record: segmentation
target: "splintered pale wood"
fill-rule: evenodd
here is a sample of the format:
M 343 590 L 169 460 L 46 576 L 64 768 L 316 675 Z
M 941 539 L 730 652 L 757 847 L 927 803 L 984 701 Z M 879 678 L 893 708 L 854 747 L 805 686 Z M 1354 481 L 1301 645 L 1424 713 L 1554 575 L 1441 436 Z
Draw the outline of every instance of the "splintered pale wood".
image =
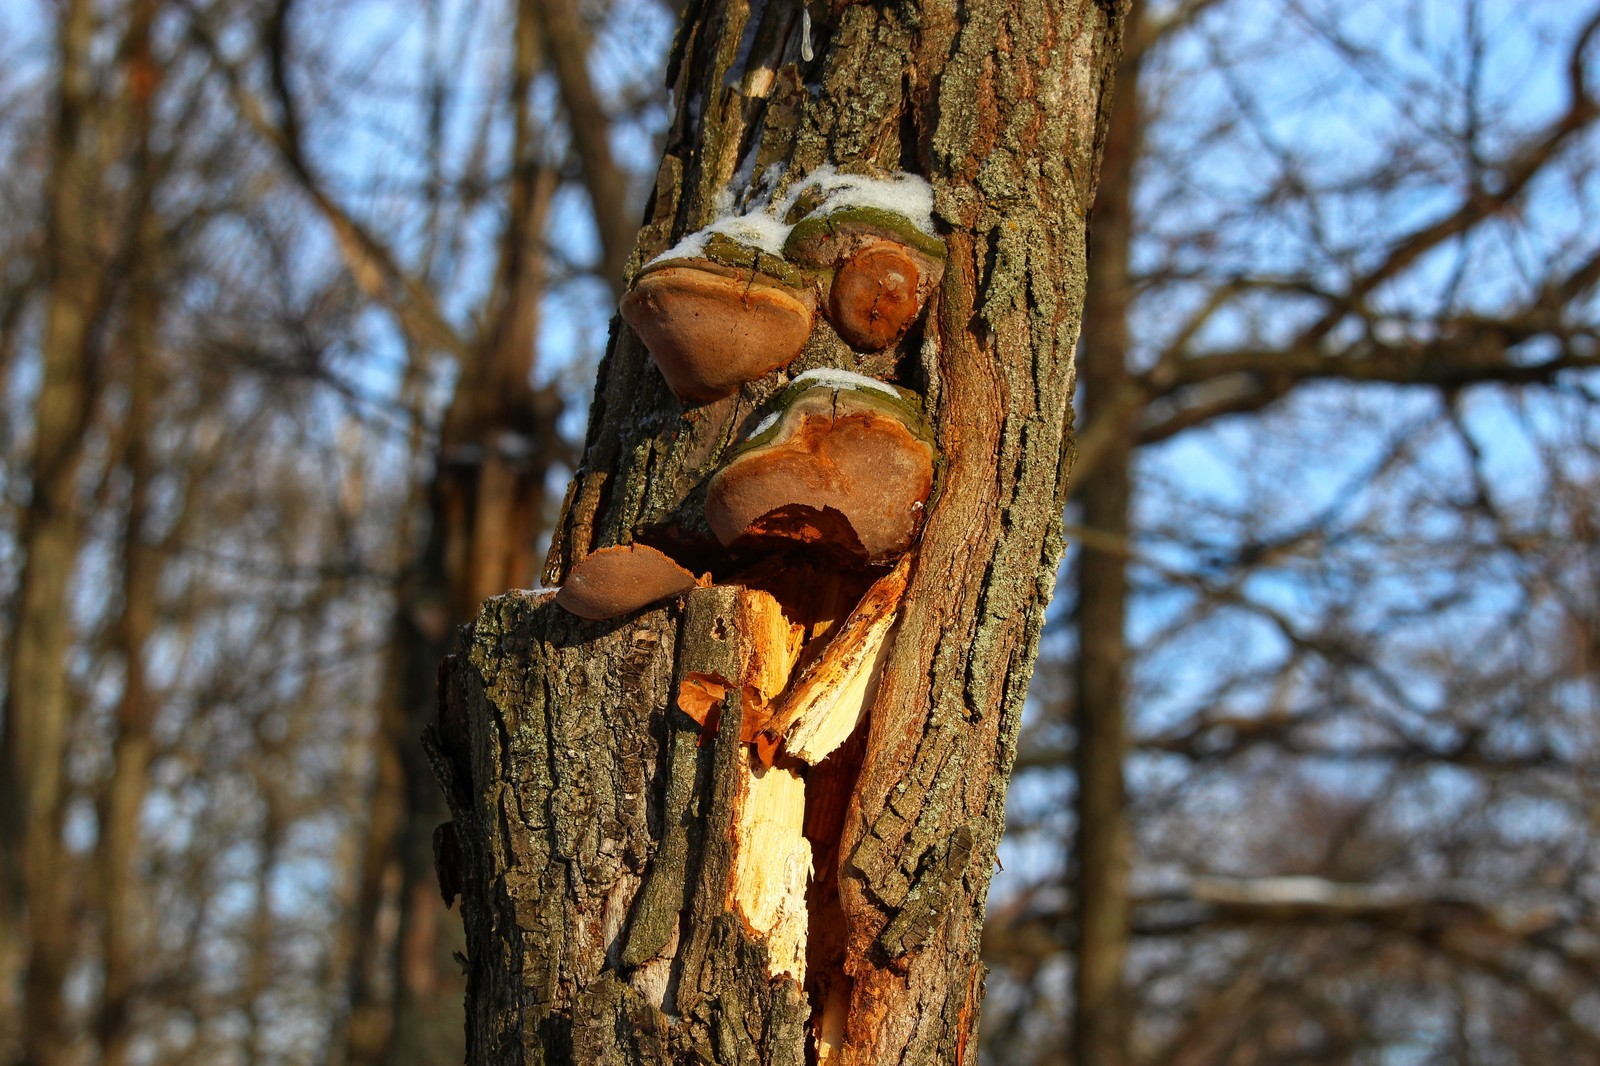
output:
M 739 764 L 739 777 L 733 833 L 734 857 L 730 888 L 730 907 L 740 916 L 748 931 L 767 946 L 769 977 L 787 975 L 804 982 L 808 920 L 805 895 L 812 870 L 812 847 L 804 835 L 805 783 L 797 771 L 786 765 L 764 767 L 747 752 Z
M 823 1008 L 813 1019 L 818 1066 L 825 1066 L 839 1060 L 841 1050 L 844 1044 L 849 1002 L 848 979 L 842 976 L 829 988 Z
M 771 768 L 758 764 L 748 744 L 738 739 L 746 725 L 741 719 L 739 730 L 722 729 L 718 743 L 736 743 L 738 750 L 729 767 L 733 777 L 728 818 L 722 829 L 730 843 L 731 861 L 727 869 L 727 910 L 739 917 L 751 939 L 766 946 L 768 978 L 787 975 L 798 981 L 804 980 L 807 936 L 806 893 L 812 869 L 811 845 L 804 835 L 805 785 L 793 765 Z M 685 662 L 677 693 L 680 707 L 709 731 L 720 708 L 737 704 L 765 719 L 771 702 L 783 689 L 803 644 L 804 627 L 791 623 L 772 594 L 756 589 L 724 585 L 690 593 L 684 619 Z
M 713 715 L 730 689 L 740 687 L 746 721 L 757 722 L 767 719 L 772 703 L 784 689 L 804 644 L 804 627 L 791 623 L 772 594 L 756 589 L 740 589 L 732 617 L 725 622 L 732 627 L 737 653 L 736 678 L 717 672 L 694 671 L 684 674 L 678 690 L 678 706 L 704 728 L 714 728 Z
M 841 745 L 859 725 L 874 694 L 907 579 L 910 557 L 906 557 L 867 590 L 861 601 L 829 639 L 823 651 L 798 676 L 756 734 L 755 740 L 763 762 L 771 764 L 781 742 L 783 752 L 814 766 Z
M 799 661 L 804 664 L 815 658 L 826 643 L 823 639 L 839 626 L 857 604 L 872 581 L 856 570 L 844 570 L 820 561 L 807 561 L 790 556 L 766 558 L 739 574 L 736 580 L 739 585 L 768 592 L 778 599 L 790 621 L 805 627 L 806 650 Z

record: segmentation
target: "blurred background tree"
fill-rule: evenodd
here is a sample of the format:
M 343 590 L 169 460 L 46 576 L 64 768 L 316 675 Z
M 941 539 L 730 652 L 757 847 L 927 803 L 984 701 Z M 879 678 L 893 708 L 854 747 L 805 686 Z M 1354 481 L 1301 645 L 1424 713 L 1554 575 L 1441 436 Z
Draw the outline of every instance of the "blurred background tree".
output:
M 1036 679 L 1037 710 L 1013 793 L 1017 877 L 991 917 L 990 957 L 1001 972 L 986 1024 L 995 1061 L 1059 1061 L 1066 1027 L 1076 1063 L 1597 1061 L 1595 782 L 1597 763 L 1597 393 L 1595 197 L 1597 10 L 1593 5 L 1200 3 L 1136 5 L 1092 234 L 1091 298 L 1080 352 L 1079 445 L 1055 653 Z
M 486 595 L 533 582 L 552 486 L 559 488 L 642 199 L 629 170 L 649 162 L 669 16 L 655 6 L 578 10 L 570 4 L 122 3 L 10 4 L 0 18 L 1 265 L 0 370 L 6 376 L 0 555 L 5 561 L 4 912 L 0 1054 L 7 1062 L 440 1062 L 462 1057 L 458 926 L 433 887 L 432 829 L 448 816 L 416 739 L 433 703 L 433 672 L 458 625 Z
M 987 1052 L 995 1063 L 1600 1062 L 1600 806 L 1600 465 L 1596 91 L 1600 10 L 1587 3 L 1170 0 L 1137 5 L 1097 210 L 1067 565 L 1013 791 L 1014 826 L 992 902 Z M 665 128 L 662 68 L 674 13 L 646 0 L 348 3 L 325 0 L 23 0 L 0 9 L 0 711 L 0 1061 L 22 1063 L 434 1063 L 460 1055 L 458 925 L 432 887 L 432 828 L 446 817 L 416 742 L 441 652 L 484 595 L 529 584 L 581 430 L 587 390 Z

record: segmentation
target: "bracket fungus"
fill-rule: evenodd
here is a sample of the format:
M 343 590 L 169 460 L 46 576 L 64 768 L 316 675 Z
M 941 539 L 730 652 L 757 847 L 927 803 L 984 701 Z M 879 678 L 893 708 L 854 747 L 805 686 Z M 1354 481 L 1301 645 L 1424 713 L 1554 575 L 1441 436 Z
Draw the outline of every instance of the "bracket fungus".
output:
M 879 350 L 897 341 L 919 316 L 943 274 L 946 251 L 943 241 L 917 227 L 910 219 L 882 208 L 857 206 L 814 214 L 796 223 L 785 240 L 784 255 L 792 262 L 815 270 L 834 270 L 826 307 L 828 317 L 845 341 L 858 349 Z
M 641 338 L 673 392 L 685 402 L 709 401 L 735 393 L 744 382 L 753 381 L 793 360 L 805 344 L 813 325 L 813 295 L 786 283 L 782 277 L 756 269 L 725 265 L 710 258 L 668 259 L 648 266 L 619 304 L 622 317 Z M 773 257 L 752 255 L 752 260 L 764 266 Z M 782 269 L 780 260 L 772 267 Z
M 921 274 L 914 260 L 899 246 L 890 242 L 878 242 L 857 252 L 838 269 L 829 293 L 828 316 L 844 340 L 858 349 L 880 350 L 897 341 L 920 313 L 922 304 L 918 289 Z
M 854 561 L 885 562 L 907 551 L 920 531 L 925 506 L 933 487 L 936 455 L 931 435 L 916 406 L 916 396 L 876 380 L 841 371 L 817 370 L 800 375 L 779 397 L 777 413 L 765 420 L 708 485 L 706 514 L 710 528 L 724 546 L 797 544 L 827 549 Z
M 574 615 L 591 620 L 605 620 L 623 615 L 684 592 L 701 584 L 695 575 L 658 550 L 642 543 L 597 549 L 574 565 L 556 594 L 555 602 Z

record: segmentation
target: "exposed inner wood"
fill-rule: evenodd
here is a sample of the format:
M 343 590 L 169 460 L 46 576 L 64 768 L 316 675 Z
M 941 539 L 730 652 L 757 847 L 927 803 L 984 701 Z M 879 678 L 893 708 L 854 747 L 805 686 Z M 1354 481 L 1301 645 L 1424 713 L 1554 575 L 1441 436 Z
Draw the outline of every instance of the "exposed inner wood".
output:
M 835 569 L 818 561 L 771 559 L 742 574 L 728 605 L 702 623 L 725 652 L 680 675 L 676 704 L 711 737 L 730 695 L 738 693 L 742 716 L 731 824 L 728 908 L 766 949 L 768 977 L 787 977 L 803 984 L 812 1004 L 811 1041 L 819 1062 L 834 1057 L 845 1041 L 852 983 L 845 971 L 846 923 L 838 888 L 839 839 L 860 769 L 865 745 L 865 720 L 910 571 L 908 557 L 873 581 L 871 570 Z
M 677 695 L 678 706 L 704 728 L 715 729 L 715 714 L 727 692 L 736 684 L 740 687 L 748 733 L 769 717 L 772 704 L 783 691 L 806 644 L 806 627 L 790 620 L 774 595 L 761 589 L 743 589 L 738 599 L 738 607 L 731 622 L 738 651 L 737 680 L 716 673 L 692 672 L 683 676 Z
M 797 665 L 803 667 L 818 655 L 826 644 L 823 639 L 850 614 L 872 582 L 875 571 L 859 570 L 796 556 L 770 556 L 738 575 L 738 584 L 770 593 L 780 604 L 790 623 L 804 627 L 805 648 Z
M 843 1047 L 853 982 L 845 971 L 847 948 L 847 919 L 839 895 L 839 852 L 844 820 L 855 789 L 865 751 L 867 730 L 862 726 L 830 757 L 807 771 L 805 833 L 812 846 L 816 872 L 806 898 L 812 927 L 808 947 L 807 991 L 812 1005 L 811 1036 L 817 1063 L 835 1062 Z
M 764 766 L 751 756 L 741 760 L 733 835 L 735 843 L 729 907 L 740 916 L 750 934 L 765 941 L 768 953 L 768 975 L 774 978 L 784 973 L 803 983 L 806 971 L 808 917 L 806 893 L 812 872 L 812 847 L 804 835 L 805 783 L 797 768 L 788 764 Z
M 804 834 L 806 791 L 798 763 L 762 765 L 743 741 L 735 769 L 733 812 L 728 832 L 732 847 L 732 864 L 729 870 L 728 909 L 738 915 L 751 937 L 765 943 L 769 977 L 786 976 L 804 982 L 808 919 L 805 896 L 812 872 L 812 849 Z M 783 690 L 804 646 L 806 627 L 789 619 L 776 597 L 763 589 L 737 588 L 729 611 L 715 615 L 709 636 L 729 652 L 716 670 L 733 674 L 732 678 L 707 669 L 684 673 L 677 688 L 678 706 L 707 729 L 729 695 L 736 691 L 745 713 L 757 722 L 768 716 L 771 704 Z
M 821 1056 L 842 1041 L 849 1000 L 849 979 L 844 973 L 844 916 L 837 889 L 838 840 L 864 749 L 864 719 L 884 645 L 904 590 L 909 567 L 905 561 L 872 582 L 869 573 L 794 559 L 768 561 L 743 575 L 730 612 L 717 616 L 730 632 L 713 634 L 730 645 L 731 656 L 717 671 L 687 671 L 677 684 L 678 707 L 711 732 L 730 693 L 738 691 L 743 711 L 734 811 L 729 833 L 734 851 L 729 884 L 729 908 L 767 949 L 769 977 L 787 976 L 805 984 L 814 1006 L 813 1042 Z M 788 728 L 803 739 L 799 749 L 813 765 L 775 753 Z
M 763 761 L 770 764 L 780 744 L 784 752 L 813 765 L 823 760 L 846 740 L 863 720 L 877 684 L 909 570 L 909 555 L 871 586 L 848 617 L 784 693 L 754 737 Z
M 753 701 L 764 706 L 769 705 L 783 692 L 804 647 L 805 627 L 790 620 L 775 597 L 760 589 L 750 589 L 740 599 L 740 612 L 735 624 L 741 636 L 741 682 L 747 704 Z
M 822 1066 L 838 1060 L 844 1044 L 849 1003 L 849 978 L 841 974 L 827 993 L 822 1009 L 817 1014 L 813 1024 L 817 1066 Z

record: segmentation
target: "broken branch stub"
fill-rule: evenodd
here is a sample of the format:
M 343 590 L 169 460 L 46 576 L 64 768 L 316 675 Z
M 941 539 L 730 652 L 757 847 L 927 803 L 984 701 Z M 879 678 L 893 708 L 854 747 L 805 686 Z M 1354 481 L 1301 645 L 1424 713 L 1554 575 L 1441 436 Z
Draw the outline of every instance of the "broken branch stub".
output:
M 709 482 L 706 506 L 708 524 L 723 546 L 746 548 L 806 546 L 826 550 L 856 562 L 881 563 L 900 556 L 912 545 L 921 529 L 926 504 L 933 487 L 936 453 L 928 430 L 908 395 L 876 381 L 865 387 L 848 375 L 819 376 L 803 375 L 780 396 L 779 409 Z
M 677 691 L 677 706 L 704 728 L 714 728 L 715 724 L 710 718 L 730 689 L 740 689 L 743 711 L 752 728 L 770 715 L 771 705 L 783 691 L 803 648 L 804 628 L 789 621 L 777 599 L 763 590 L 738 588 L 733 608 L 719 621 L 727 627 L 726 639 L 733 642 L 734 656 L 727 671 L 690 670 L 684 673 Z
M 723 829 L 732 850 L 726 880 L 713 879 L 712 890 L 725 893 L 725 910 L 738 917 L 748 935 L 766 949 L 768 977 L 788 976 L 804 981 L 808 924 L 805 893 L 812 873 L 812 846 L 804 835 L 805 783 L 796 765 L 761 766 L 748 745 L 739 741 L 744 722 L 736 732 L 729 722 L 717 735 L 716 744 L 736 743 L 738 751 L 725 757 L 734 777 L 730 818 Z M 748 720 L 765 720 L 771 703 L 786 685 L 800 649 L 803 628 L 790 622 L 776 599 L 762 590 L 720 585 L 690 593 L 685 607 L 686 656 L 677 695 L 679 708 L 709 728 L 709 716 L 724 699 L 740 708 Z

